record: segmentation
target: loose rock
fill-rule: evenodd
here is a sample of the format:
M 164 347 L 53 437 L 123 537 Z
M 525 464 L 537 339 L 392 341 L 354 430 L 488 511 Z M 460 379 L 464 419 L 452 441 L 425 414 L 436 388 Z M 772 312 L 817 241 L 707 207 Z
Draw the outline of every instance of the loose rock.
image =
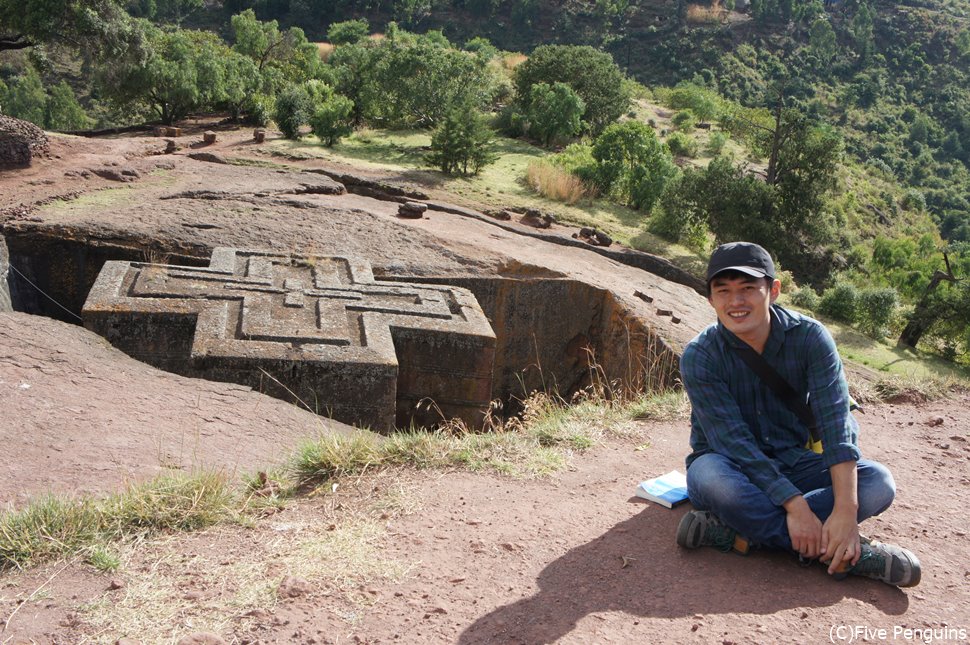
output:
M 278 590 L 279 597 L 284 598 L 296 598 L 308 594 L 312 589 L 310 583 L 304 579 L 293 576 L 286 576 L 279 585 Z
M 399 205 L 397 214 L 399 217 L 411 219 L 418 219 L 422 218 L 427 210 L 427 205 L 419 202 L 406 202 Z

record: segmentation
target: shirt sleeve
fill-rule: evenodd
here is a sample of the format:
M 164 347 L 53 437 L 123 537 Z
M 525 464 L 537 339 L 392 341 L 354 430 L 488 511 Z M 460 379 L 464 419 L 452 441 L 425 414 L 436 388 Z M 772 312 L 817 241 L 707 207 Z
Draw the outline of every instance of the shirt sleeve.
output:
M 845 461 L 858 461 L 862 456 L 857 446 L 858 426 L 850 411 L 849 393 L 842 363 L 831 335 L 822 324 L 814 324 L 809 334 L 810 360 L 807 367 L 807 383 L 810 394 L 809 401 L 821 434 L 823 463 L 828 467 Z
M 782 474 L 773 461 L 766 456 L 757 443 L 754 434 L 742 416 L 740 408 L 732 395 L 723 375 L 717 370 L 713 358 L 703 349 L 693 344 L 686 346 L 681 359 L 681 373 L 685 389 L 691 402 L 693 419 L 713 451 L 731 459 L 740 467 L 742 472 L 778 506 L 801 492 Z

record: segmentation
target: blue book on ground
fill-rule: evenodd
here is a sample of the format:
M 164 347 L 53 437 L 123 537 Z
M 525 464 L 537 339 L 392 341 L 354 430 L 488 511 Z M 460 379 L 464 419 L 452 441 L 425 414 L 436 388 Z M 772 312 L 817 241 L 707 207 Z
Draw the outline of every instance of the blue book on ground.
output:
M 671 508 L 687 500 L 688 498 L 686 476 L 675 470 L 659 477 L 641 482 L 636 488 L 636 495 L 666 507 Z

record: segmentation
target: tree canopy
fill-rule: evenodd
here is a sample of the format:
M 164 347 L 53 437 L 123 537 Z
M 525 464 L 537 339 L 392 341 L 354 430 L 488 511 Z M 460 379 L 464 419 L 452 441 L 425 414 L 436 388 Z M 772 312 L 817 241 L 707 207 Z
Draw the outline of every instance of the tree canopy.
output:
M 41 44 L 70 47 L 85 54 L 110 57 L 120 55 L 130 48 L 140 46 L 142 34 L 118 0 L 0 0 L 0 51 L 22 49 Z
M 536 48 L 528 59 L 515 69 L 515 87 L 521 101 L 529 101 L 532 86 L 538 83 L 552 84 L 559 82 L 566 84 L 582 99 L 586 108 L 583 119 L 594 135 L 598 134 L 622 115 L 629 108 L 630 96 L 623 74 L 610 55 L 589 46 L 557 45 L 544 45 Z

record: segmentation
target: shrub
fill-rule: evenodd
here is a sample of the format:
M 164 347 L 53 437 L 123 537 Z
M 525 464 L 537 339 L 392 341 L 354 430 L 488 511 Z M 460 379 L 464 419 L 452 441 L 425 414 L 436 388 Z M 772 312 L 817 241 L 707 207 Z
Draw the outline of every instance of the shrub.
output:
M 822 296 L 818 306 L 819 313 L 849 324 L 856 322 L 859 303 L 859 297 L 857 289 L 853 284 L 842 282 L 827 290 Z
M 636 209 L 649 211 L 660 196 L 669 179 L 676 173 L 676 167 L 671 163 L 669 149 L 658 140 L 653 130 L 643 123 L 636 121 L 628 121 L 608 126 L 594 143 L 592 153 L 598 164 L 598 184 L 602 191 L 611 191 L 621 200 Z
M 581 179 L 563 168 L 541 160 L 530 162 L 527 168 L 526 178 L 529 185 L 538 193 L 548 198 L 572 205 L 587 195 L 586 188 Z
M 366 38 L 370 32 L 369 22 L 365 19 L 358 19 L 341 22 L 332 23 L 329 28 L 327 34 L 329 41 L 336 46 L 348 44 L 354 44 Z
M 698 144 L 694 139 L 682 132 L 675 132 L 665 139 L 671 153 L 676 156 L 687 157 L 693 158 L 697 155 L 698 149 Z
M 555 139 L 572 137 L 578 135 L 581 129 L 581 118 L 585 110 L 585 102 L 567 85 L 558 81 L 551 85 L 541 82 L 531 86 L 528 110 L 529 133 L 547 146 Z
M 887 335 L 891 323 L 898 308 L 899 300 L 896 290 L 892 288 L 867 288 L 859 292 L 858 297 L 857 317 L 859 328 L 865 333 L 877 339 L 881 339 Z
M 548 158 L 549 162 L 580 178 L 587 186 L 588 194 L 592 194 L 597 177 L 597 162 L 593 155 L 593 149 L 591 145 L 575 143 L 568 146 L 561 152 Z
M 672 122 L 675 128 L 683 132 L 692 132 L 697 121 L 694 115 L 690 110 L 681 110 L 674 115 Z
M 497 155 L 492 151 L 493 133 L 486 120 L 485 116 L 468 104 L 460 104 L 453 107 L 432 135 L 431 152 L 427 158 L 428 163 L 437 167 L 446 174 L 478 174 L 483 167 L 495 161 Z
M 712 156 L 717 156 L 721 154 L 728 138 L 727 134 L 721 131 L 717 131 L 711 133 L 706 146 L 705 151 Z
M 920 191 L 914 188 L 909 188 L 904 195 L 901 204 L 903 208 L 908 211 L 926 211 L 926 200 L 924 194 Z
M 808 287 L 803 287 L 793 292 L 790 297 L 793 305 L 814 312 L 819 308 L 820 298 L 812 288 Z
M 248 114 L 247 121 L 250 123 L 259 127 L 266 127 L 271 120 L 275 105 L 273 97 L 263 94 L 254 94 L 248 98 L 244 110 Z
M 354 104 L 350 99 L 341 95 L 333 95 L 317 107 L 310 119 L 310 125 L 314 135 L 318 137 L 327 146 L 333 146 L 339 139 L 349 135 L 352 131 L 351 121 Z
M 286 139 L 298 139 L 300 127 L 308 123 L 311 112 L 311 99 L 309 93 L 303 85 L 289 85 L 277 96 L 275 105 L 274 120 Z

